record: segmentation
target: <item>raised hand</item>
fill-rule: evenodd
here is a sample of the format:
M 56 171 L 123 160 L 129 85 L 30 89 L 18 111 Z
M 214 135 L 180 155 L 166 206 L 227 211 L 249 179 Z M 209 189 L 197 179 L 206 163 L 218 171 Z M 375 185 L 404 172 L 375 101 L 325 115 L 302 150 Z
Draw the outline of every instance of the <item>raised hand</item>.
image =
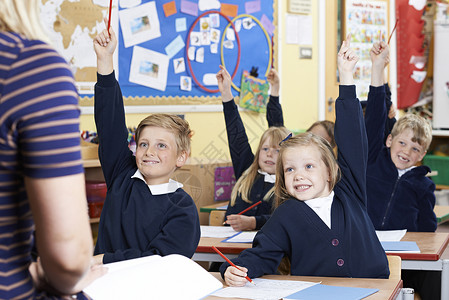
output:
M 280 79 L 278 73 L 275 69 L 271 69 L 267 77 L 267 79 L 271 86 L 271 89 L 270 94 L 273 96 L 279 96 L 280 84 Z
M 94 39 L 94 49 L 97 56 L 97 70 L 98 74 L 107 75 L 113 72 L 113 54 L 117 45 L 117 39 L 115 33 L 111 27 L 108 34 L 107 28 L 105 29 L 97 35 Z M 104 22 L 106 27 L 107 27 L 108 22 L 107 18 L 104 18 Z
M 231 91 L 231 84 L 232 80 L 230 75 L 226 69 L 221 65 L 220 64 L 220 69 L 216 75 L 217 80 L 219 89 L 222 96 L 222 101 L 224 102 L 228 102 L 234 99 Z
M 388 65 L 389 61 L 389 46 L 384 42 L 377 42 L 373 44 L 373 45 L 370 51 L 370 57 L 372 62 L 371 79 L 371 86 L 380 86 L 384 84 L 384 68 Z
M 353 74 L 354 68 L 359 59 L 354 50 L 350 46 L 351 34 L 348 34 L 346 38 L 343 42 L 337 56 L 337 63 L 340 79 L 340 85 L 353 85 L 354 83 Z

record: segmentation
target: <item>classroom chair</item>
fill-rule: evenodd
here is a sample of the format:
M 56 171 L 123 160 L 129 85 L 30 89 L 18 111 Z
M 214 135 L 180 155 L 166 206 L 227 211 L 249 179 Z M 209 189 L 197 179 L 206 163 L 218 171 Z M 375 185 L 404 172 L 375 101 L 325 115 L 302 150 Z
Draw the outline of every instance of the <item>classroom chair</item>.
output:
M 388 262 L 389 264 L 390 274 L 389 278 L 400 279 L 401 279 L 401 257 L 392 255 L 387 255 Z
M 210 212 L 209 221 L 209 225 L 212 226 L 222 226 L 225 218 L 225 215 L 226 211 L 220 210 L 214 210 Z

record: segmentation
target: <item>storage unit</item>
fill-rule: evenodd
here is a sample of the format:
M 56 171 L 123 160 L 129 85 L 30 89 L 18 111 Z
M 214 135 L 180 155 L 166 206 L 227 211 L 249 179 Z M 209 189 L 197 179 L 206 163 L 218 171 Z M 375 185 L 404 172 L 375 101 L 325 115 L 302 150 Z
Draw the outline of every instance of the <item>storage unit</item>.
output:
M 433 128 L 438 129 L 449 129 L 449 22 L 441 22 L 435 21 L 434 28 L 434 72 L 433 76 L 434 81 L 433 86 L 434 91 L 433 108 Z

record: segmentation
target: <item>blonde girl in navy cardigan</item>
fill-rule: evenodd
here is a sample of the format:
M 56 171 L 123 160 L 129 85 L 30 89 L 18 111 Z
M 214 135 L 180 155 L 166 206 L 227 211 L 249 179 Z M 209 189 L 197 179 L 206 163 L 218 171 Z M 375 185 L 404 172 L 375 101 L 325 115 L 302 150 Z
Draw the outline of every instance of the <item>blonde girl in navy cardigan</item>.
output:
M 231 199 L 226 212 L 226 223 L 236 231 L 261 229 L 271 215 L 274 192 L 275 165 L 278 157 L 279 143 L 289 132 L 283 125 L 282 109 L 279 103 L 279 76 L 275 70 L 271 70 L 267 78 L 271 85 L 271 92 L 270 99 L 267 105 L 267 119 L 269 127 L 261 137 L 257 151 L 253 155 L 248 139 L 243 122 L 240 116 L 231 91 L 231 77 L 224 67 L 220 66 L 221 70 L 217 74 L 217 80 L 222 97 L 224 114 L 230 152 L 235 176 L 237 181 L 231 195 Z M 260 200 L 261 204 L 248 211 L 243 215 L 237 214 Z
M 388 261 L 370 220 L 366 208 L 366 190 L 367 140 L 361 107 L 357 98 L 352 73 L 358 58 L 350 47 L 348 35 L 338 54 L 338 66 L 340 77 L 340 95 L 336 102 L 336 117 L 335 134 L 338 150 L 338 163 L 336 160 L 330 144 L 320 137 L 311 133 L 304 133 L 282 142 L 276 171 L 276 194 L 278 206 L 268 221 L 255 237 L 252 248 L 244 251 L 233 261 L 241 270 L 224 263 L 219 270 L 229 286 L 241 286 L 246 284 L 246 275 L 252 278 L 268 274 L 275 274 L 281 260 L 285 255 L 291 262 L 291 275 L 372 278 L 388 278 L 389 274 Z

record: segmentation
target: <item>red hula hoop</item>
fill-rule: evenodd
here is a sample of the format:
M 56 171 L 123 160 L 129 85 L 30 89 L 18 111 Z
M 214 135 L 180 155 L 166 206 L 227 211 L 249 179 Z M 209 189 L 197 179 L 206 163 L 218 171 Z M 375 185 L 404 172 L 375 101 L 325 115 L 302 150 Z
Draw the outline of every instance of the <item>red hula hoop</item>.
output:
M 206 87 L 201 84 L 197 79 L 193 72 L 191 65 L 190 60 L 188 56 L 188 52 L 190 41 L 190 37 L 191 33 L 201 17 L 213 13 L 217 13 L 225 18 L 231 25 L 235 33 L 236 38 L 238 47 L 238 53 L 236 66 L 231 76 L 231 81 L 235 76 L 239 67 L 241 51 L 240 46 L 240 41 L 239 36 L 236 30 L 232 21 L 232 20 L 222 13 L 218 11 L 207 11 L 202 14 L 195 20 L 190 29 L 187 36 L 186 46 L 186 50 L 185 53 L 189 71 L 191 76 L 196 84 L 201 88 L 207 92 L 211 93 L 215 93 L 219 92 L 219 89 L 213 90 Z

